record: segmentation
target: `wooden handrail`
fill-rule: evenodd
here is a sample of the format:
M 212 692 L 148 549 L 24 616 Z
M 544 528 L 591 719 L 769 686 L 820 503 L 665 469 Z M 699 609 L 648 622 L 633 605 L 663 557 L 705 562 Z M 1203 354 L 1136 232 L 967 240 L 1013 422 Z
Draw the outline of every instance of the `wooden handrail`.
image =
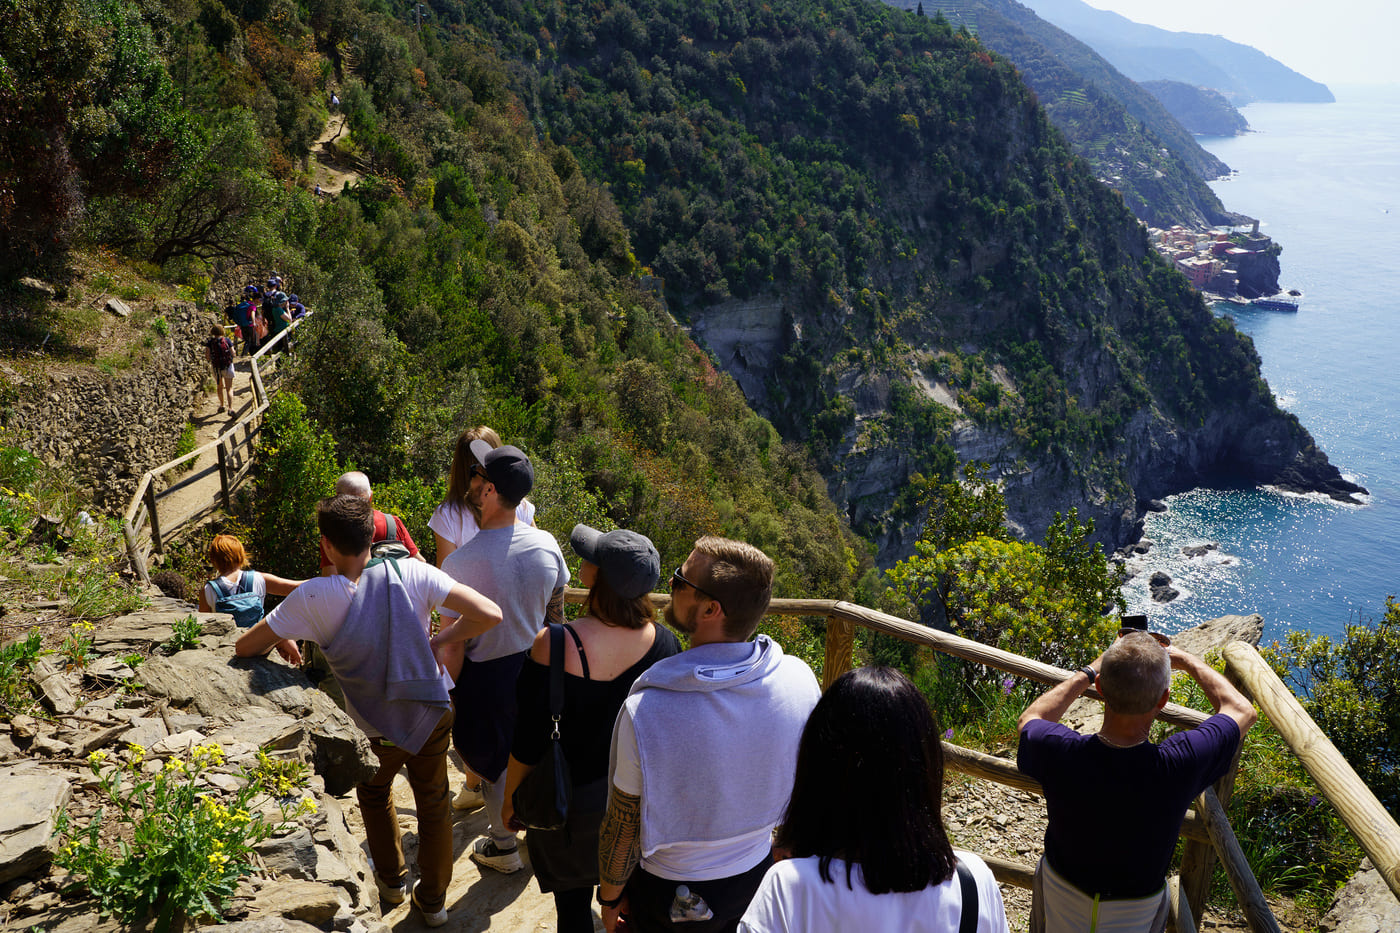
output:
M 149 574 L 142 540 L 149 537 L 153 551 L 160 552 L 165 541 L 180 534 L 190 520 L 210 513 L 227 504 L 234 487 L 247 475 L 248 469 L 229 470 L 224 460 L 226 441 L 228 450 L 238 451 L 236 435 L 240 428 L 245 430 L 244 443 L 251 446 L 260 432 L 261 420 L 270 403 L 262 371 L 267 353 L 289 339 L 291 333 L 308 318 L 309 314 L 294 322 L 267 341 L 250 359 L 250 383 L 253 393 L 253 406 L 246 414 L 207 444 L 145 472 L 139 481 L 122 519 L 123 533 L 129 560 L 138 576 L 144 583 L 149 583 Z M 197 504 L 193 511 L 168 524 L 162 522 L 158 513 L 158 500 L 172 490 L 156 493 L 154 482 L 169 471 L 197 459 L 212 450 L 218 451 L 220 479 L 219 490 L 206 502 Z M 147 513 L 144 524 L 137 521 L 143 506 Z M 150 531 L 143 536 L 143 527 Z
M 1331 741 L 1325 735 L 1253 646 L 1241 641 L 1233 641 L 1224 646 L 1223 653 L 1229 670 L 1269 718 L 1271 723 L 1337 811 L 1394 894 L 1400 899 L 1400 827 Z

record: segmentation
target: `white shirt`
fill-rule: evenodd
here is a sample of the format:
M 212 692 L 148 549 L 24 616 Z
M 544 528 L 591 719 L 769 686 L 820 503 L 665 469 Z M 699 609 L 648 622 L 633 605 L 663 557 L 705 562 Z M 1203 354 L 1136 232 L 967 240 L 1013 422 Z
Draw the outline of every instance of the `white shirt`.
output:
M 265 618 L 268 626 L 279 638 L 312 641 L 319 645 L 330 644 L 344 624 L 357 584 L 339 573 L 328 577 L 313 577 L 302 583 Z M 409 559 L 396 561 L 411 603 L 421 618 L 425 633 L 429 631 L 432 610 L 443 605 L 456 582 L 446 574 L 423 561 Z M 372 736 L 378 734 L 353 708 L 347 699 L 347 711 L 365 733 Z M 450 676 L 444 671 L 442 677 L 448 690 L 453 686 Z
M 857 930 L 867 933 L 957 933 L 962 910 L 961 886 L 956 872 L 948 881 L 913 892 L 873 894 L 865 887 L 859 865 L 852 872 L 852 887 L 846 885 L 846 861 L 834 858 L 830 864 L 831 883 L 821 880 L 819 856 L 779 861 L 768 870 L 739 924 L 739 933 L 834 933 Z M 978 933 L 1007 933 L 1008 925 L 1000 890 L 988 866 L 975 854 L 956 850 L 957 858 L 969 867 L 977 884 Z
M 238 569 L 228 575 L 219 578 L 227 588 L 230 594 L 237 592 L 243 573 L 247 572 L 252 574 L 252 592 L 260 598 L 265 599 L 267 592 L 265 579 L 262 574 Z M 204 586 L 204 594 L 206 602 L 211 608 L 215 606 L 219 595 L 211 582 L 206 582 Z
M 436 508 L 428 524 L 429 528 L 442 538 L 452 543 L 454 548 L 459 548 L 478 533 L 479 527 L 470 509 L 445 502 Z M 533 525 L 536 508 L 528 499 L 522 499 L 516 509 L 517 519 L 524 524 Z

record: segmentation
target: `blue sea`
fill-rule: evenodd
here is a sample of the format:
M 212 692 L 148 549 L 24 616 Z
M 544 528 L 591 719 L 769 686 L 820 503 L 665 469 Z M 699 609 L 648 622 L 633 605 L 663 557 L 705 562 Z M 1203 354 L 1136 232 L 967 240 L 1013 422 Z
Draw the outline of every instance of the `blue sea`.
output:
M 1262 488 L 1197 490 L 1169 498 L 1167 512 L 1148 517 L 1145 536 L 1154 543 L 1150 554 L 1130 565 L 1139 575 L 1126 587 L 1131 611 L 1148 612 L 1153 624 L 1170 633 L 1224 614 L 1260 613 L 1265 621 L 1264 642 L 1281 639 L 1290 628 L 1339 637 L 1347 624 L 1380 617 L 1387 595 L 1400 595 L 1400 294 L 1400 86 L 1352 87 L 1333 87 L 1336 104 L 1251 104 L 1242 110 L 1253 131 L 1241 137 L 1201 139 L 1203 146 L 1230 165 L 1235 174 L 1212 184 L 1227 209 L 1261 219 L 1261 230 L 1282 245 L 1280 285 L 1305 293 L 1299 313 L 1221 307 L 1256 344 L 1266 379 L 1283 407 L 1297 415 L 1342 474 L 1371 490 L 1364 506 L 1346 506 L 1323 498 L 1282 495 Z M 1169 573 L 1182 596 L 1165 605 L 1151 601 L 1146 581 L 1154 569 Z M 1185 558 L 1182 547 L 1213 542 L 1220 546 L 1202 557 Z

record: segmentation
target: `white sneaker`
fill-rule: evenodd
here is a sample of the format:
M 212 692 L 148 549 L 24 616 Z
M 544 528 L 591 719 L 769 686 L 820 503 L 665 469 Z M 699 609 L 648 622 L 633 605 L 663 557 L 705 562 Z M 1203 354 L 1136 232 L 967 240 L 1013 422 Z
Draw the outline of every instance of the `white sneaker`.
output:
M 375 871 L 374 878 L 381 902 L 395 905 L 403 903 L 407 896 L 406 884 L 391 885 L 386 882 Z
M 448 919 L 448 912 L 445 906 L 441 909 L 435 912 L 429 913 L 422 908 L 418 901 L 416 891 L 418 884 L 415 882 L 412 898 L 413 906 L 419 910 L 423 917 L 425 925 L 433 928 L 440 927 L 447 923 Z
M 516 845 L 507 849 L 499 847 L 489 836 L 481 836 L 473 842 L 469 855 L 470 859 L 478 864 L 506 874 L 513 873 L 522 869 L 523 864 Z
M 473 788 L 464 783 L 452 801 L 452 807 L 457 810 L 475 810 L 485 806 L 485 800 L 480 788 Z

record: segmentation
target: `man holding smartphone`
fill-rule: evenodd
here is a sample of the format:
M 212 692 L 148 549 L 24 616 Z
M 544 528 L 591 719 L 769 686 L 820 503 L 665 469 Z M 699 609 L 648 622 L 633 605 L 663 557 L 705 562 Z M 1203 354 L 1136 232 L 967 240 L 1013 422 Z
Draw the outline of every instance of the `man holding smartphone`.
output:
M 1185 812 L 1191 801 L 1228 771 L 1243 735 L 1258 718 L 1252 704 L 1219 673 L 1193 654 L 1173 649 L 1166 635 L 1126 626 L 1106 653 L 1035 700 L 1019 718 L 1018 768 L 1042 784 L 1049 814 L 1043 856 L 1034 876 L 1031 933 L 1058 933 L 1090 929 L 1096 916 L 1098 930 L 1108 933 L 1158 933 L 1165 928 L 1168 906 L 1165 879 Z M 1169 700 L 1171 671 L 1183 670 L 1199 684 L 1216 713 L 1196 728 L 1174 734 L 1157 745 L 1147 739 L 1155 717 Z M 1058 722 L 1070 705 L 1091 685 L 1104 697 L 1103 725 L 1097 733 L 1084 736 Z

